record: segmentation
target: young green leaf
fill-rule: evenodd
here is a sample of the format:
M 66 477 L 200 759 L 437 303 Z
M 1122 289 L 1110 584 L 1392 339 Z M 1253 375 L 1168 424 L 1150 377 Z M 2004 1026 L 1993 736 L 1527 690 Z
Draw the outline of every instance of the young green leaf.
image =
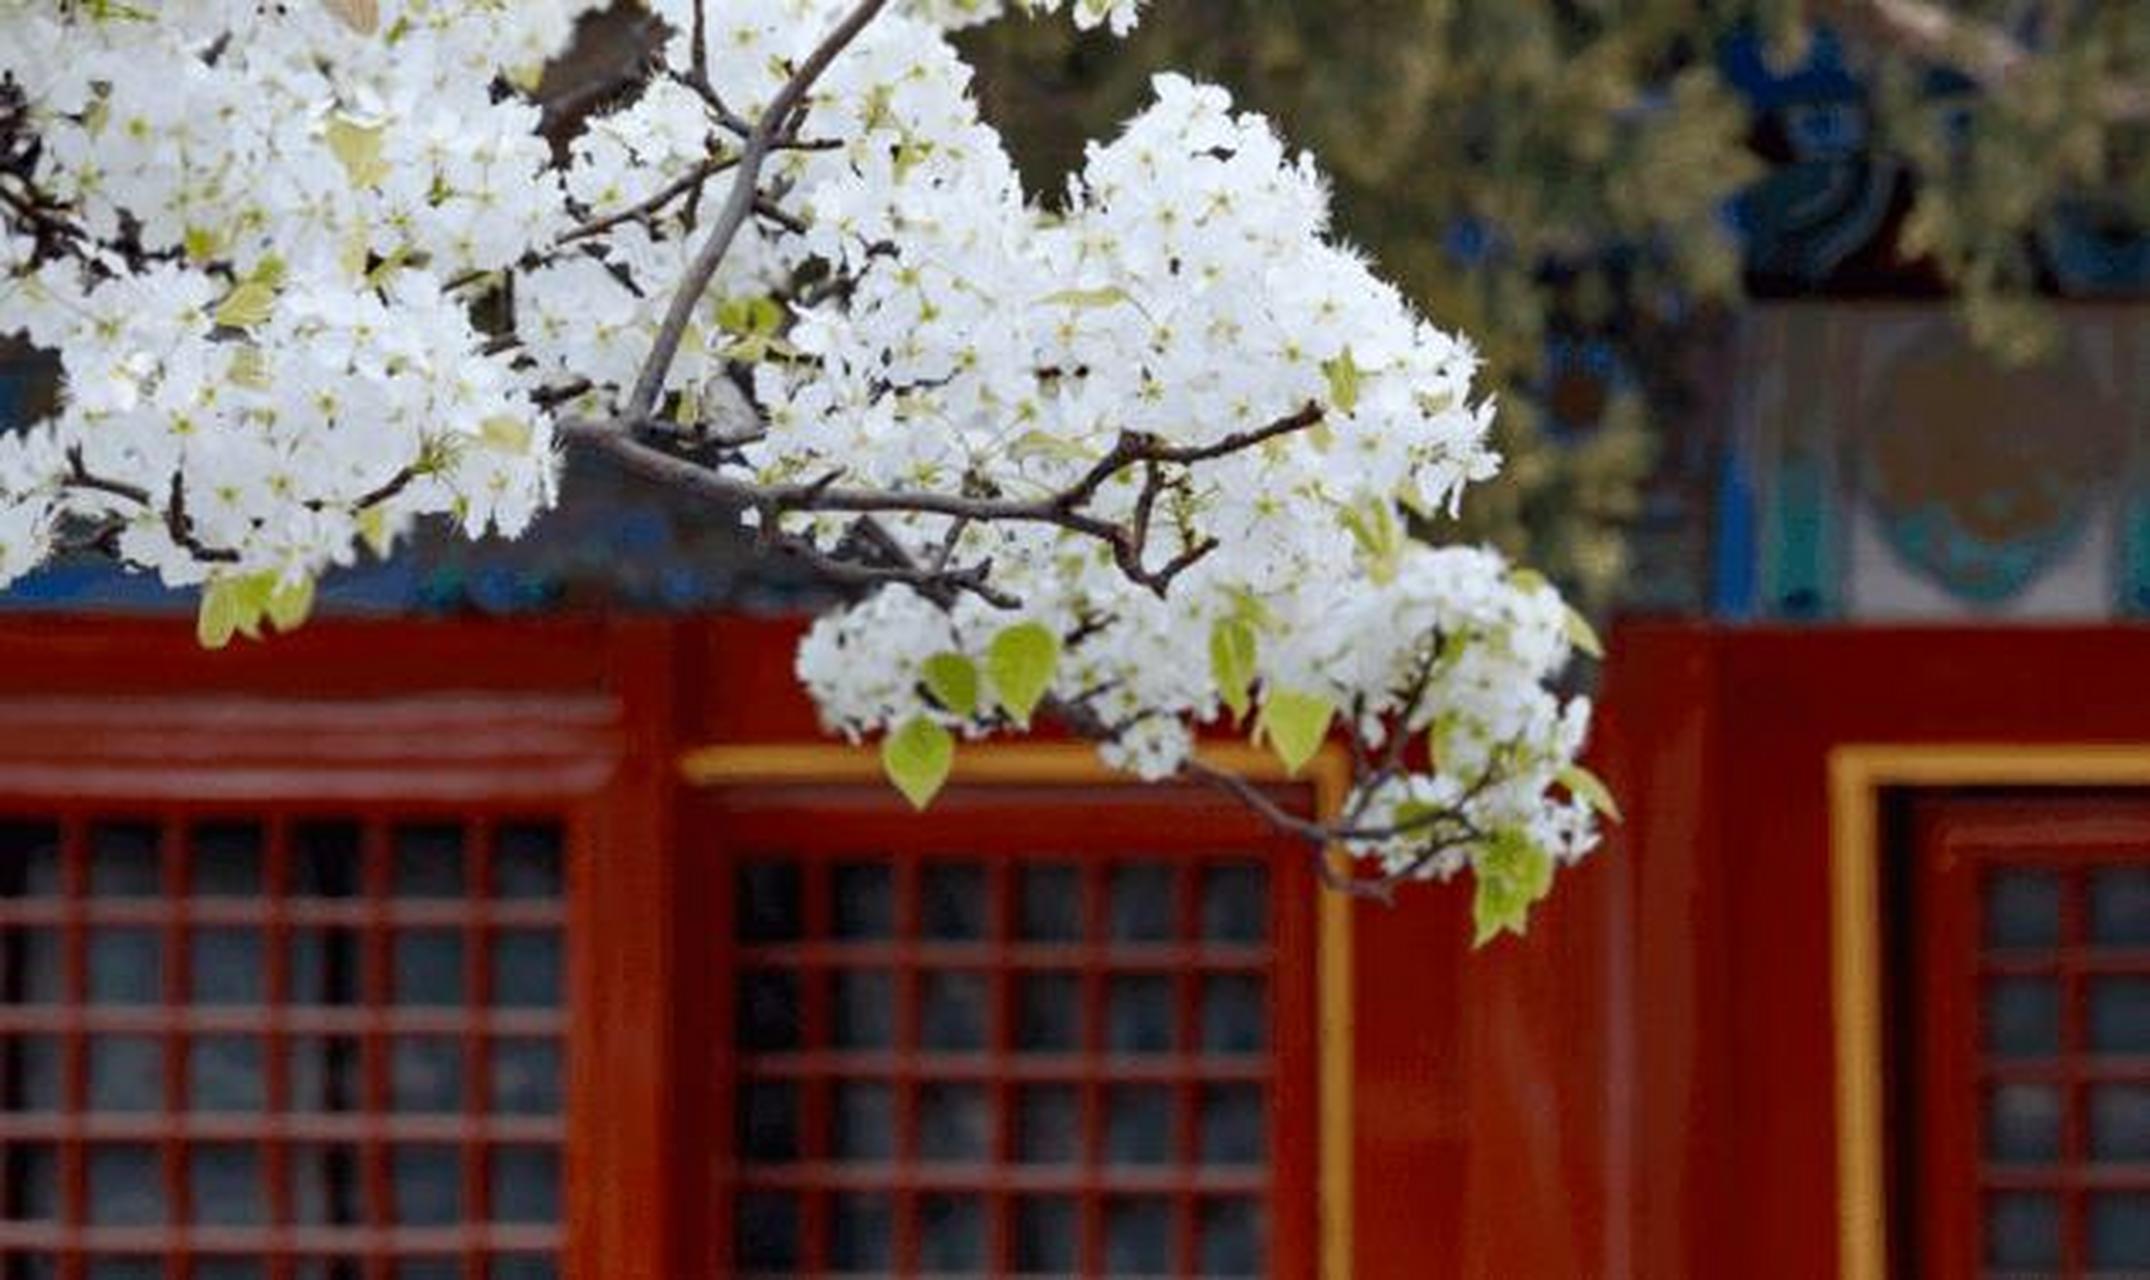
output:
M 1243 720 L 1251 706 L 1250 692 L 1255 676 L 1258 640 L 1253 626 L 1243 617 L 1222 618 L 1213 625 L 1209 641 L 1212 676 L 1221 696 L 1232 711 L 1236 720 Z
M 918 716 L 883 738 L 881 760 L 886 776 L 916 809 L 923 811 L 945 784 L 952 768 L 955 747 L 954 738 L 947 729 L 927 717 Z
M 315 597 L 315 580 L 308 575 L 288 582 L 280 580 L 266 602 L 266 615 L 279 632 L 290 632 L 302 625 L 310 615 Z
M 1039 300 L 1042 304 L 1067 306 L 1079 308 L 1099 308 L 1112 306 L 1130 300 L 1130 295 L 1121 288 L 1109 286 L 1095 289 L 1067 289 L 1050 294 Z
M 375 187 L 389 176 L 390 168 L 383 158 L 384 125 L 363 125 L 338 115 L 331 119 L 325 128 L 325 139 L 331 152 L 343 167 L 354 188 L 365 189 Z
M 1559 773 L 1558 780 L 1574 797 L 1587 803 L 1599 814 L 1615 822 L 1623 821 L 1621 812 L 1610 790 L 1602 780 L 1590 770 L 1580 765 L 1569 765 Z
M 227 328 L 244 329 L 266 322 L 272 313 L 276 297 L 274 288 L 263 282 L 250 280 L 235 287 L 216 307 L 212 317 L 216 324 Z
M 1520 936 L 1526 932 L 1530 908 L 1550 891 L 1553 875 L 1552 857 L 1517 830 L 1505 829 L 1495 833 L 1472 861 L 1474 880 L 1474 947 L 1483 947 L 1506 931 Z
M 240 627 L 240 604 L 233 579 L 215 579 L 204 585 L 199 598 L 197 621 L 197 641 L 203 648 L 223 649 Z
M 986 659 L 987 671 L 1001 704 L 1017 722 L 1027 728 L 1034 710 L 1051 684 L 1062 648 L 1058 636 L 1040 623 L 1028 622 L 1008 627 L 997 634 L 989 644 Z
M 928 691 L 943 708 L 956 715 L 969 717 L 976 713 L 980 681 L 976 666 L 968 656 L 953 652 L 942 652 L 929 657 L 923 665 L 922 680 Z
M 1328 382 L 1331 404 L 1344 415 L 1353 412 L 1359 400 L 1362 372 L 1356 364 L 1349 348 L 1321 366 Z
M 1292 775 L 1296 775 L 1313 757 L 1325 739 L 1334 711 L 1332 701 L 1320 695 L 1273 687 L 1265 696 L 1257 729 L 1258 735 L 1264 736 Z
M 1567 606 L 1564 623 L 1567 638 L 1573 647 L 1595 659 L 1602 659 L 1604 655 L 1603 645 L 1594 629 L 1586 618 L 1572 606 Z

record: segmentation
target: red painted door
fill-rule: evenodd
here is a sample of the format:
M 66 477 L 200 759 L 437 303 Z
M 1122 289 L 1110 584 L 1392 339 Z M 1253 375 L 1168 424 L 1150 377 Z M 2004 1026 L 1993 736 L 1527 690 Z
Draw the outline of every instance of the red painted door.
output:
M 2030 796 L 1965 796 L 1922 799 L 1912 818 L 1905 918 L 1911 945 L 1898 1059 L 1907 1071 L 1899 1175 L 1914 1223 L 1915 1274 L 1933 1280 L 2009 1277 L 2104 1280 L 2150 1275 L 2150 797 L 2095 793 Z

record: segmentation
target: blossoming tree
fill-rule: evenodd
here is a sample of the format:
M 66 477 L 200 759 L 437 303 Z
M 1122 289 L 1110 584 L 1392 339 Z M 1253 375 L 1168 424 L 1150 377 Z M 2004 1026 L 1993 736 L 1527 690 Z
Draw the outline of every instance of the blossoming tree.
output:
M 0 582 L 65 549 L 94 548 L 200 595 L 199 632 L 207 645 L 304 619 L 316 578 L 361 554 L 384 555 L 422 517 L 513 536 L 555 501 L 560 449 L 578 446 L 692 494 L 851 589 L 802 641 L 797 671 L 834 731 L 877 738 L 891 780 L 920 806 L 941 786 L 960 742 L 1025 731 L 1040 714 L 1094 741 L 1108 763 L 1149 779 L 1198 778 L 1232 790 L 1311 844 L 1357 855 L 1354 871 L 1311 859 L 1330 883 L 1364 893 L 1471 870 L 1481 938 L 1522 925 L 1559 865 L 1587 852 L 1609 799 L 1577 762 L 1589 707 L 1552 686 L 1589 631 L 1543 581 L 1485 551 L 1407 537 L 1495 469 L 1469 345 L 1427 323 L 1331 234 L 1321 176 L 1219 91 L 1175 78 L 1052 199 L 1026 193 L 972 99 L 948 30 L 996 16 L 998 0 L 668 0 L 650 5 L 664 35 L 649 64 L 554 147 L 530 91 L 589 0 L 0 0 L 0 326 L 59 356 L 65 388 L 51 417 L 0 441 Z M 1330 738 L 1350 744 L 1355 789 L 1330 820 L 1301 819 L 1195 750 L 1202 728 L 1249 730 L 1297 770 Z M 1075 0 L 1075 21 L 1128 29 L 1139 0 Z

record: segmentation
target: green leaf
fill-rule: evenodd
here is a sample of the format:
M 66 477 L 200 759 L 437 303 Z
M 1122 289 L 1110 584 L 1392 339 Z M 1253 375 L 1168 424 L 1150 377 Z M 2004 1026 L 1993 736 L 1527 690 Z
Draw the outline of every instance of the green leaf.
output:
M 1233 713 L 1235 720 L 1243 720 L 1251 706 L 1250 692 L 1255 676 L 1258 641 L 1254 626 L 1244 618 L 1235 616 L 1221 619 L 1213 625 L 1209 641 L 1212 677 L 1222 697 Z
M 1571 764 L 1559 772 L 1558 780 L 1574 797 L 1585 802 L 1600 815 L 1614 822 L 1624 821 L 1621 812 L 1610 790 L 1604 782 L 1590 770 L 1578 764 Z
M 1294 777 L 1313 757 L 1324 741 L 1335 710 L 1333 703 L 1324 696 L 1274 687 L 1266 692 L 1257 729 L 1257 735 L 1265 738 Z
M 959 716 L 970 717 L 976 713 L 980 681 L 976 666 L 968 656 L 953 652 L 944 652 L 928 657 L 923 666 L 922 679 L 928 691 L 944 709 Z
M 315 598 L 315 580 L 308 575 L 288 581 L 280 580 L 268 598 L 266 606 L 267 617 L 279 632 L 290 632 L 304 624 L 310 614 Z
M 1602 643 L 1592 625 L 1580 612 L 1571 605 L 1566 607 L 1564 623 L 1566 635 L 1572 646 L 1595 659 L 1603 660 L 1604 652 Z
M 1059 637 L 1040 623 L 1028 622 L 1010 626 L 996 635 L 987 648 L 986 667 L 1001 704 L 1024 727 L 1049 687 L 1059 660 L 1061 646 Z
M 1323 363 L 1322 370 L 1327 379 L 1332 405 L 1342 413 L 1348 414 L 1354 411 L 1359 399 L 1362 377 L 1362 372 L 1358 367 L 1348 346 L 1339 356 Z
M 376 186 L 389 175 L 389 167 L 382 158 L 385 127 L 381 125 L 362 125 L 339 115 L 330 120 L 325 131 L 325 139 L 329 148 L 343 167 L 355 188 L 366 189 Z
M 1389 504 L 1377 499 L 1358 509 L 1344 511 L 1340 518 L 1358 546 L 1367 563 L 1369 575 L 1376 585 L 1385 585 L 1393 580 L 1397 571 L 1404 541 L 1403 529 Z
M 205 584 L 200 595 L 197 619 L 197 640 L 203 648 L 223 649 L 240 627 L 240 604 L 233 579 L 216 579 Z
M 1114 286 L 1092 289 L 1072 289 L 1055 292 L 1040 299 L 1040 304 L 1067 306 L 1081 308 L 1099 308 L 1113 306 L 1131 300 L 1131 296 L 1125 290 Z
M 218 305 L 213 314 L 214 323 L 227 328 L 244 329 L 266 322 L 272 313 L 276 297 L 274 287 L 257 280 L 250 280 L 238 285 Z
M 923 811 L 945 784 L 952 768 L 954 753 L 954 738 L 947 729 L 927 717 L 919 716 L 912 719 L 883 739 L 880 759 L 887 777 L 916 809 Z
M 483 443 L 498 452 L 516 454 L 527 452 L 533 437 L 532 427 L 514 416 L 497 415 L 486 419 L 480 425 L 480 438 Z
M 1551 856 L 1516 829 L 1496 831 L 1473 860 L 1474 886 L 1474 947 L 1483 947 L 1505 932 L 1520 936 L 1526 932 L 1530 908 L 1551 890 L 1553 867 Z
M 386 511 L 378 505 L 366 509 L 358 514 L 357 520 L 360 536 L 376 557 L 386 559 L 393 547 L 393 534 L 389 526 Z

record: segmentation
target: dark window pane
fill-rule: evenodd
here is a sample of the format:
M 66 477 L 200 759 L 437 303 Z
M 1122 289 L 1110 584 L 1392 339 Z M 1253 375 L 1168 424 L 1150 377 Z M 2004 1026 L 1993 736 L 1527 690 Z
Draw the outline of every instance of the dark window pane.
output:
M 797 940 L 803 932 L 801 873 L 797 863 L 788 862 L 750 862 L 739 865 L 735 876 L 736 894 L 737 936 L 744 943 L 765 943 Z
M 2098 1084 L 2090 1088 L 2090 1144 L 2093 1157 L 2100 1161 L 2137 1163 L 2150 1161 L 2150 1086 L 2135 1084 Z
M 968 1162 L 985 1160 L 989 1153 L 991 1119 L 988 1095 L 981 1085 L 928 1084 L 919 1093 L 919 1154 L 923 1160 L 938 1162 Z
M 1171 1273 L 1172 1214 L 1169 1201 L 1155 1198 L 1122 1198 L 1109 1201 L 1106 1210 L 1106 1267 L 1110 1273 L 1120 1276 L 1159 1276 Z
M 1116 941 L 1156 942 L 1169 941 L 1175 936 L 1174 876 L 1171 867 L 1153 864 L 1119 866 L 1111 872 L 1109 892 L 1109 937 Z
M 253 898 L 264 892 L 264 836 L 259 824 L 235 822 L 198 825 L 191 834 L 190 889 L 197 896 Z
M 2150 978 L 2135 976 L 2100 976 L 2089 978 L 2090 1040 L 2093 1051 L 2104 1053 L 2150 1053 Z
M 54 1004 L 65 999 L 65 965 L 62 933 L 57 928 L 0 929 L 0 1004 Z
M 160 831 L 155 825 L 144 823 L 96 823 L 89 831 L 90 894 L 97 897 L 156 897 L 162 892 L 161 874 Z
M 547 1115 L 560 1113 L 561 1108 L 561 1052 L 558 1043 L 546 1040 L 503 1039 L 492 1043 L 492 1108 L 496 1113 Z
M 798 1048 L 801 1042 L 797 977 L 790 971 L 761 970 L 743 972 L 737 977 L 736 1036 L 739 1048 L 760 1051 L 780 1051 Z
M 164 1280 L 163 1264 L 153 1259 L 126 1257 L 94 1257 L 88 1260 L 85 1270 L 86 1280 Z
M 1988 1197 L 1986 1219 L 1986 1260 L 1989 1267 L 2000 1269 L 2048 1267 L 2060 1263 L 2060 1213 L 2058 1199 L 2047 1194 L 2003 1193 Z
M 1999 1163 L 2040 1163 L 2054 1160 L 2059 1154 L 2063 1107 L 2060 1091 L 2052 1086 L 2028 1084 L 2005 1084 L 1994 1087 L 1989 1096 L 1986 1128 L 1988 1157 Z
M 781 1192 L 745 1192 L 735 1200 L 735 1232 L 737 1239 L 737 1261 L 744 1270 L 782 1273 L 793 1269 L 798 1263 L 799 1210 L 796 1196 Z
M 1081 1128 L 1079 1095 L 1075 1087 L 1062 1085 L 1039 1085 L 1021 1087 L 1016 1094 L 1016 1138 L 1017 1157 L 1022 1163 L 1043 1164 L 1071 1164 L 1080 1158 Z
M 292 1110 L 303 1112 L 347 1112 L 361 1108 L 362 1059 L 359 1039 L 349 1036 L 322 1036 L 296 1038 L 290 1044 L 289 1077 Z
M 189 940 L 189 982 L 191 998 L 195 1004 L 222 1006 L 255 1006 L 267 1001 L 265 947 L 262 932 L 255 929 L 220 929 L 195 929 Z
M 564 960 L 561 935 L 554 929 L 514 929 L 501 931 L 492 941 L 492 1000 L 497 1007 L 560 1008 L 564 1001 Z
M 0 1148 L 0 1219 L 16 1221 L 49 1221 L 59 1217 L 59 1172 L 57 1147 L 46 1143 L 17 1143 Z
M 197 1225 L 250 1226 L 267 1221 L 267 1209 L 262 1180 L 262 1163 L 259 1153 L 252 1147 L 228 1144 L 194 1145 L 189 1152 L 190 1195 L 193 1220 Z
M 0 898 L 58 897 L 64 889 L 58 827 L 50 823 L 34 822 L 0 822 Z
M 920 884 L 921 933 L 927 939 L 945 941 L 969 941 L 986 937 L 990 906 L 986 874 L 983 866 L 967 863 L 928 863 L 921 869 Z
M 561 1169 L 558 1151 L 548 1146 L 512 1146 L 493 1149 L 491 1154 L 490 1185 L 491 1216 L 494 1221 L 506 1223 L 547 1224 L 559 1221 Z
M 557 1261 L 550 1257 L 539 1255 L 497 1257 L 490 1262 L 487 1271 L 488 1280 L 559 1280 L 560 1273 Z
M 289 1002 L 304 1005 L 350 1005 L 360 1002 L 363 982 L 363 938 L 356 928 L 299 929 L 290 936 Z
M 2058 982 L 2042 978 L 2001 978 L 1988 982 L 1985 993 L 1985 1041 L 1988 1051 L 2000 1057 L 2040 1056 L 2057 1052 L 2060 1045 L 2060 1007 Z
M 0 1280 L 58 1280 L 60 1273 L 58 1261 L 51 1256 L 17 1254 L 0 1258 Z
M 2089 896 L 2089 929 L 2092 943 L 2105 946 L 2150 947 L 2150 867 L 2133 865 L 2098 868 L 2091 873 Z
M 1047 1053 L 1077 1052 L 1081 1049 L 1082 993 L 1080 978 L 1074 974 L 1038 973 L 1020 976 L 1017 980 L 1018 996 L 1016 1046 L 1019 1051 Z
M 1057 1198 L 1023 1198 L 1016 1203 L 1014 1236 L 1017 1271 L 1038 1275 L 1070 1275 L 1078 1272 L 1080 1257 L 1079 1209 L 1073 1199 Z
M 888 939 L 894 932 L 894 897 L 892 868 L 884 863 L 839 864 L 833 871 L 832 892 L 833 936 L 848 940 Z
M 891 1273 L 893 1258 L 892 1244 L 893 1216 L 889 1196 L 877 1193 L 855 1193 L 833 1195 L 830 1205 L 828 1254 L 833 1269 L 840 1273 L 885 1275 Z
M 359 1262 L 348 1258 L 306 1258 L 298 1261 L 294 1269 L 295 1280 L 361 1280 L 362 1268 Z
M 1019 872 L 1019 909 L 1018 934 L 1024 941 L 1079 942 L 1083 935 L 1083 912 L 1082 889 L 1078 868 L 1068 865 L 1024 866 Z
M 88 930 L 88 1000 L 94 1004 L 157 1004 L 163 1001 L 162 937 L 154 928 L 106 927 Z
M 208 1257 L 195 1259 L 191 1280 L 267 1280 L 268 1274 L 265 1263 L 253 1259 Z
M 1212 1277 L 1242 1277 L 1259 1275 L 1263 1271 L 1265 1251 L 1263 1215 L 1260 1205 L 1250 1199 L 1211 1200 L 1203 1205 L 1199 1214 L 1200 1262 L 1202 1275 Z
M 464 939 L 459 932 L 443 929 L 413 929 L 395 933 L 392 946 L 393 1002 L 401 1005 L 446 1006 L 464 1002 Z
M 564 851 L 561 827 L 552 823 L 514 823 L 497 828 L 492 863 L 493 893 L 500 898 L 520 900 L 552 900 L 564 897 Z
M 1105 1096 L 1106 1129 L 1105 1136 L 1105 1153 L 1108 1163 L 1150 1165 L 1169 1163 L 1173 1157 L 1173 1092 L 1167 1086 L 1118 1086 L 1107 1090 Z
M 454 1039 L 438 1037 L 398 1037 L 390 1048 L 390 1108 L 399 1112 L 452 1112 L 460 1109 L 463 1099 L 462 1045 Z
M 1107 1047 L 1111 1052 L 1147 1054 L 1170 1052 L 1174 1046 L 1175 1013 L 1171 978 L 1161 976 L 1117 976 L 1110 981 L 1107 996 Z
M 60 1110 L 63 1099 L 63 1042 L 56 1036 L 30 1035 L 0 1038 L 0 1112 L 35 1112 Z
M 1201 1161 L 1205 1164 L 1230 1165 L 1260 1165 L 1267 1160 L 1266 1118 L 1265 1100 L 1260 1089 L 1250 1085 L 1221 1085 L 1204 1088 L 1200 1103 L 1201 1139 Z
M 2150 1195 L 2138 1193 L 2094 1193 L 2089 1198 L 2088 1214 L 2090 1262 L 2093 1268 L 2119 1270 L 2137 1273 L 2143 1268 L 2150 1268 Z
M 466 895 L 464 833 L 461 827 L 450 824 L 399 825 L 394 831 L 392 845 L 392 893 L 398 897 L 435 898 L 456 898 Z
M 461 1172 L 455 1147 L 431 1145 L 408 1145 L 395 1147 L 390 1154 L 390 1175 L 394 1223 L 405 1226 L 446 1226 L 461 1218 Z
M 936 1051 L 975 1051 L 983 1048 L 986 1040 L 988 982 L 984 975 L 969 973 L 928 972 L 921 983 L 920 1035 L 923 1048 Z
M 891 974 L 879 971 L 839 971 L 832 976 L 831 1034 L 834 1047 L 851 1050 L 886 1048 L 893 1044 L 896 1006 L 895 983 Z
M 151 1145 L 129 1145 L 92 1146 L 88 1158 L 88 1209 L 91 1223 L 103 1226 L 148 1226 L 162 1224 L 166 1219 L 158 1149 Z
M 973 1196 L 927 1195 L 919 1203 L 919 1228 L 920 1264 L 925 1271 L 945 1274 L 983 1273 L 985 1260 L 985 1214 L 982 1200 Z
M 881 1162 L 893 1159 L 895 1151 L 894 1094 L 888 1085 L 860 1082 L 842 1082 L 832 1086 L 832 1129 L 830 1147 L 833 1157 L 841 1161 Z
M 357 823 L 345 821 L 317 821 L 295 824 L 291 834 L 290 892 L 301 897 L 343 898 L 356 897 L 363 889 L 361 831 Z
M 737 1091 L 735 1103 L 738 1144 L 743 1158 L 749 1162 L 780 1163 L 797 1159 L 799 1154 L 798 1085 L 789 1081 L 745 1082 Z
M 392 1280 L 463 1280 L 464 1272 L 460 1262 L 451 1258 L 411 1258 L 396 1262 L 391 1271 Z
M 1211 1054 L 1259 1054 L 1268 1048 L 1268 992 L 1262 991 L 1262 979 L 1227 975 L 1202 982 L 1202 1051 Z
M 267 1109 L 266 1056 L 261 1040 L 240 1036 L 214 1036 L 193 1038 L 188 1047 L 189 1108 L 194 1111 L 235 1113 L 258 1112 Z
M 294 1214 L 300 1224 L 314 1226 L 352 1226 L 363 1221 L 363 1171 L 357 1146 L 339 1145 L 295 1148 L 290 1157 Z
M 145 1111 L 161 1109 L 164 1103 L 162 1046 L 158 1038 L 147 1036 L 99 1035 L 90 1038 L 88 1048 L 89 1070 L 89 1106 L 92 1111 Z
M 1266 941 L 1268 933 L 1268 870 L 1258 863 L 1208 867 L 1202 876 L 1202 936 L 1205 941 L 1254 944 Z
M 1990 872 L 1985 882 L 1985 943 L 1991 949 L 2048 948 L 2058 944 L 2060 933 L 2061 880 L 2057 874 L 2045 871 L 2015 869 Z

